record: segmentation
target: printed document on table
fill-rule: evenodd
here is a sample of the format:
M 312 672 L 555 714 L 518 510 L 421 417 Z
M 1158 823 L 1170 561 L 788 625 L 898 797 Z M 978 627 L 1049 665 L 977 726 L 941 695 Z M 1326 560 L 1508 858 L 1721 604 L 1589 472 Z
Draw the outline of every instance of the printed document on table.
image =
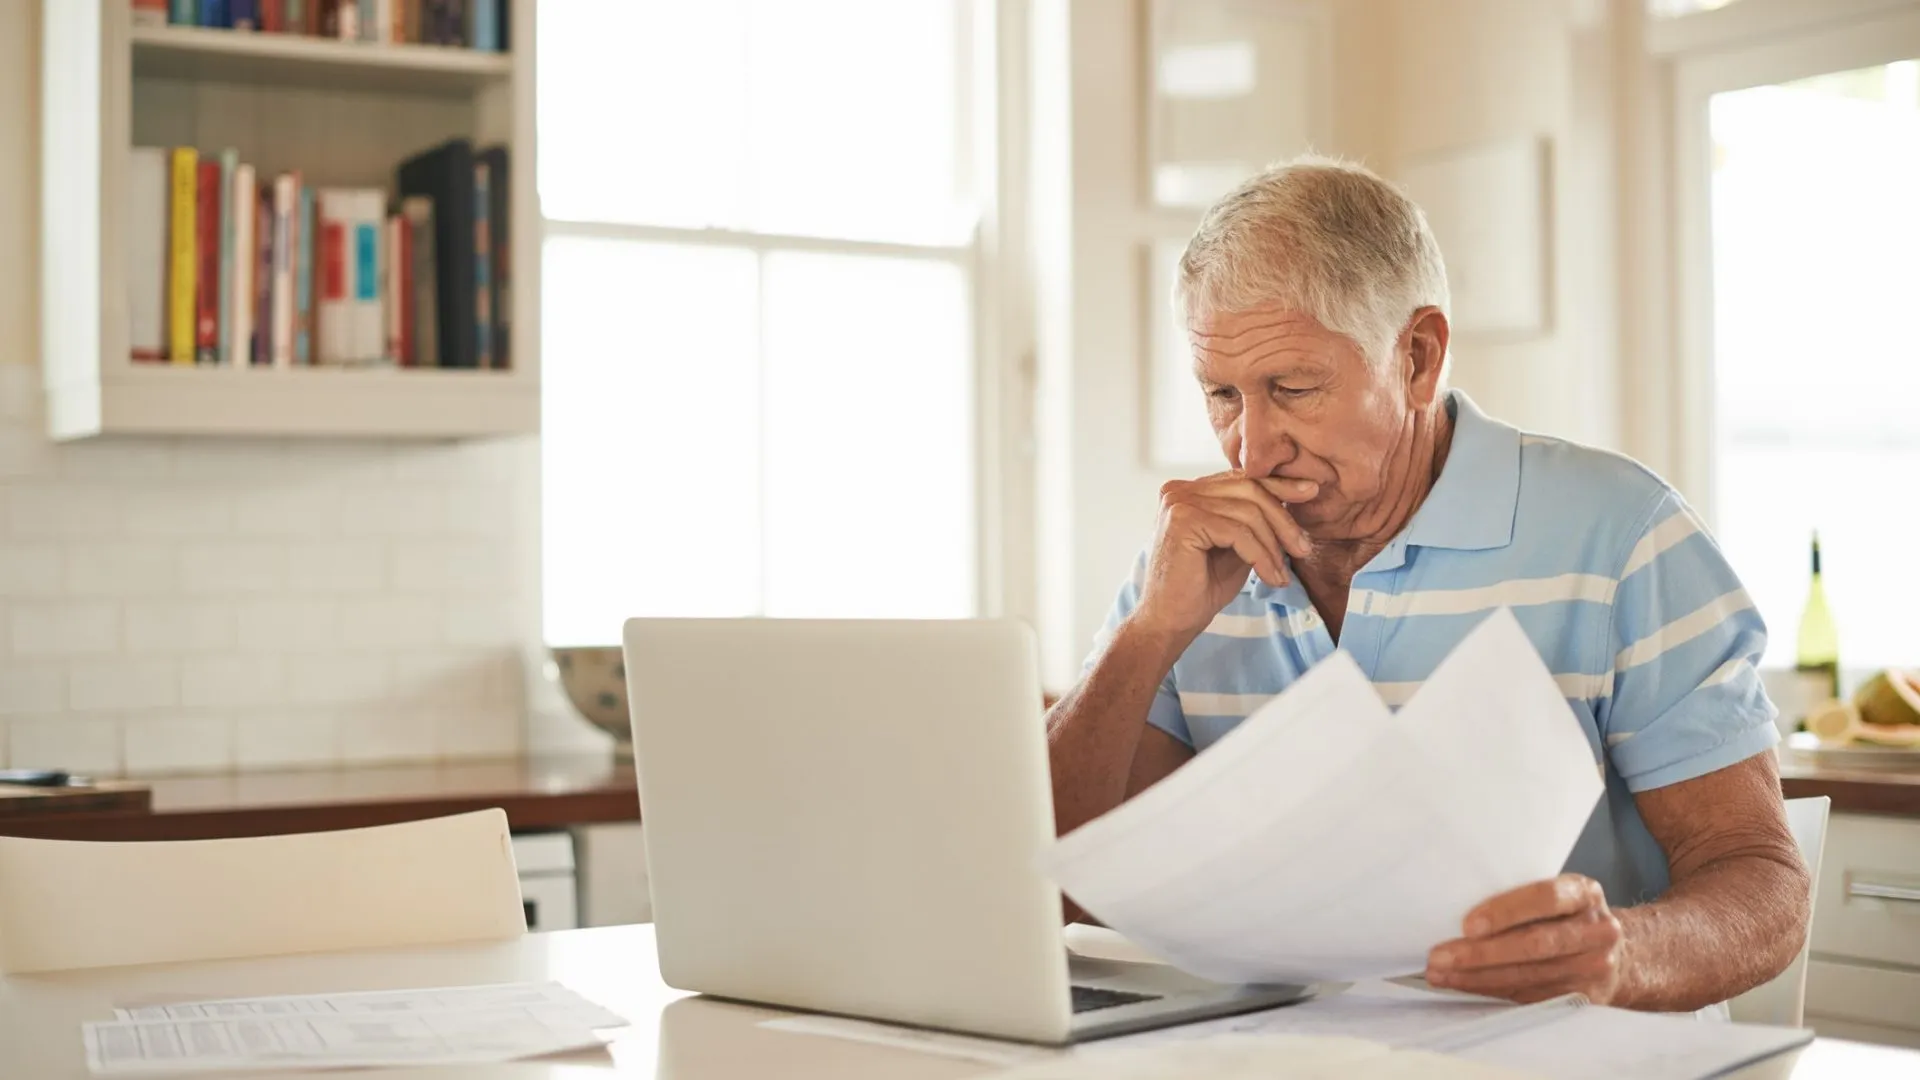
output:
M 132 1075 L 161 1073 L 500 1062 L 601 1045 L 595 1029 L 623 1026 L 626 1020 L 555 982 L 243 998 L 152 1004 L 116 1009 L 117 1020 L 82 1025 L 89 1066 L 95 1075 Z
M 288 995 L 152 1004 L 114 1010 L 119 1020 L 237 1019 L 298 1015 L 391 1015 L 403 1013 L 442 1012 L 494 1008 L 537 1007 L 544 1012 L 558 1010 L 593 1028 L 624 1026 L 628 1021 L 556 982 L 546 982 L 298 995 Z
M 463 1064 L 501 1062 L 602 1045 L 594 1029 L 563 1016 L 543 1015 L 537 1006 L 446 1012 L 420 1012 L 391 1015 L 310 1015 L 248 1018 L 117 1021 L 83 1024 L 83 1034 L 90 1073 L 106 1076 L 233 1070 L 292 1069 Z
M 1138 945 L 1193 974 L 1229 983 L 1342 982 L 1419 972 L 1432 945 L 1459 936 L 1466 911 L 1494 894 L 1558 874 L 1604 789 L 1596 753 L 1515 617 L 1502 608 L 1466 635 L 1398 715 L 1390 712 L 1348 654 L 1337 651 L 1190 763 L 1124 805 L 1055 842 L 1044 866 L 1064 891 L 1099 920 Z

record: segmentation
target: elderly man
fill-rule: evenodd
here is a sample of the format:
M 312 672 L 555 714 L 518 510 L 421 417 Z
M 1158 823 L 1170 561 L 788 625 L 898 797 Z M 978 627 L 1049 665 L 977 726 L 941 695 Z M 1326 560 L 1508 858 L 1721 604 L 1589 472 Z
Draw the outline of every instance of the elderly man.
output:
M 1120 594 L 1080 684 L 1048 714 L 1053 789 L 1059 830 L 1075 829 L 1174 771 L 1337 647 L 1357 661 L 1390 705 L 1404 701 L 1466 631 L 1499 606 L 1511 608 L 1558 681 L 1606 774 L 1606 793 L 1560 876 L 1488 898 L 1465 917 L 1461 938 L 1433 945 L 1425 974 L 1432 985 L 1526 1001 L 1577 991 L 1598 1002 L 1664 1012 L 1707 1008 L 1775 976 L 1794 958 L 1807 932 L 1810 881 L 1785 822 L 1774 754 L 1774 714 L 1754 669 L 1766 643 L 1764 625 L 1712 539 L 1682 499 L 1653 473 L 1627 458 L 1515 429 L 1483 414 L 1462 392 L 1447 389 L 1448 289 L 1441 254 L 1419 210 L 1396 189 L 1358 166 L 1311 158 L 1272 169 L 1243 184 L 1208 212 L 1180 262 L 1179 289 L 1198 379 L 1229 470 L 1163 486 L 1156 534 Z

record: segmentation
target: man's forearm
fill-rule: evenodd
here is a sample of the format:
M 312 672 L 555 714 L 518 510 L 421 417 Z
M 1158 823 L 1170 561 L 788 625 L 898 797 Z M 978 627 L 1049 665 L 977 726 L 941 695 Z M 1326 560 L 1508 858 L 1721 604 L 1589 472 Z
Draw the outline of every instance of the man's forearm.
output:
M 1772 851 L 1729 856 L 1698 868 L 1656 901 L 1616 912 L 1624 932 L 1624 984 L 1613 1005 L 1644 1010 L 1689 1011 L 1729 999 L 1771 978 L 1796 956 L 1804 940 L 1810 906 L 1808 873 L 1797 860 L 1787 861 Z
M 1124 799 L 1130 771 L 1157 689 L 1186 643 L 1129 622 L 1123 623 L 1086 678 L 1048 713 L 1048 739 L 1054 809 L 1058 833 L 1065 833 L 1117 806 Z

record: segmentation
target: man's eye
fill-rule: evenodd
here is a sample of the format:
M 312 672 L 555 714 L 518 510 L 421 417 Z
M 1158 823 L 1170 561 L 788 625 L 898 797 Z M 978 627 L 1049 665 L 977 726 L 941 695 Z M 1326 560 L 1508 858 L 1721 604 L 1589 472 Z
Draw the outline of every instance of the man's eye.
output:
M 1291 398 L 1296 398 L 1303 397 L 1314 392 L 1315 388 L 1311 387 L 1301 387 L 1301 388 L 1282 386 L 1276 386 L 1277 392 L 1283 396 Z
M 1217 387 L 1208 391 L 1209 397 L 1215 400 L 1223 402 L 1229 401 L 1237 396 L 1237 392 L 1231 387 Z

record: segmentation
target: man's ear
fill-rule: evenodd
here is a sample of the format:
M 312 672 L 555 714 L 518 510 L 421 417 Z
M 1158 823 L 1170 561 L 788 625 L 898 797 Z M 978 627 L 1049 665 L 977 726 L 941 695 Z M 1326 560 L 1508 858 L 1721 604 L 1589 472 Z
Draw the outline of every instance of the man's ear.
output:
M 1414 404 L 1424 407 L 1431 404 L 1438 395 L 1445 366 L 1451 330 L 1445 314 L 1438 307 L 1428 306 L 1416 311 L 1403 336 L 1403 344 L 1408 360 L 1406 372 L 1409 383 L 1410 398 Z

